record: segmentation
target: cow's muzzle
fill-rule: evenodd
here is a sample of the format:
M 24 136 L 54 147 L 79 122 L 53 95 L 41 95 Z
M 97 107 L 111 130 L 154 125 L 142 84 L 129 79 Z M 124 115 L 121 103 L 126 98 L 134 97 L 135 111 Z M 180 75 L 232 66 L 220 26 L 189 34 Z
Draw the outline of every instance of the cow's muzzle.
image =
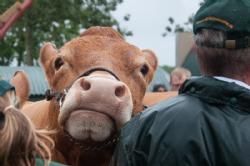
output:
M 61 92 L 56 91 L 51 89 L 47 89 L 45 93 L 45 97 L 47 101 L 49 101 L 53 99 L 54 97 L 55 99 L 59 105 L 60 107 L 61 108 L 63 104 L 65 97 L 68 91 L 74 83 L 77 80 L 82 77 L 85 77 L 96 71 L 104 71 L 112 75 L 116 80 L 120 81 L 119 77 L 113 72 L 110 70 L 105 68 L 99 67 L 94 67 L 96 68 L 92 68 L 86 71 L 79 76 L 77 78 L 71 85 L 67 87 Z

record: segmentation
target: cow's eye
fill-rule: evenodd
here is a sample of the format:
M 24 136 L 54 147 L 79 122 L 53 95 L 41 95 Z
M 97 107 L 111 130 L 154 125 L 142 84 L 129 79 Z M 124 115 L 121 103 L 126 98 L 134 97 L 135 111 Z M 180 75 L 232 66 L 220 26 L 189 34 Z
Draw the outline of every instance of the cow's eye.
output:
M 55 60 L 54 65 L 55 69 L 57 70 L 61 69 L 60 68 L 64 63 L 63 59 L 60 57 L 59 57 Z
M 145 76 L 146 76 L 149 70 L 149 67 L 145 64 L 141 67 L 140 71 L 144 77 Z

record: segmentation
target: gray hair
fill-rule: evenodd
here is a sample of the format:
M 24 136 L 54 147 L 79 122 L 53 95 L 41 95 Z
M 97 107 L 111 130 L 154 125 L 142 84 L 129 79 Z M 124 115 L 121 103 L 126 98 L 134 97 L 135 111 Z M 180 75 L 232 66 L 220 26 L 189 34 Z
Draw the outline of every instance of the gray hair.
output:
M 226 39 L 226 34 L 224 32 L 215 30 L 203 29 L 195 35 L 194 39 L 197 46 L 202 47 L 206 47 L 219 48 L 223 48 L 224 44 L 224 40 Z
M 203 74 L 213 76 L 223 76 L 240 80 L 245 81 L 246 76 L 250 74 L 250 48 L 238 49 L 231 49 L 223 48 L 224 42 L 226 38 L 227 40 L 227 35 L 222 31 L 215 30 L 209 29 L 201 29 L 194 37 L 196 45 L 196 50 L 198 55 L 198 59 L 201 70 Z

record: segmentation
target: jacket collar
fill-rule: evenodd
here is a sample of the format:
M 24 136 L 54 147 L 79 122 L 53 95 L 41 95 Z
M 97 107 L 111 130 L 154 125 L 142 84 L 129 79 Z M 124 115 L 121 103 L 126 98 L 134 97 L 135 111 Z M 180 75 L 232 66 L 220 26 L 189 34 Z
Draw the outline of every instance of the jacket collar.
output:
M 236 83 L 236 84 L 246 88 L 250 90 L 250 86 L 245 83 L 241 81 L 229 78 L 226 77 L 216 76 L 212 78 L 215 78 L 222 81 L 228 82 L 232 82 Z
M 208 103 L 212 103 L 219 104 L 229 105 L 234 108 L 250 112 L 250 90 L 241 86 L 240 86 L 233 82 L 227 82 L 216 79 L 212 77 L 201 77 L 197 78 L 194 78 L 186 81 L 183 85 L 179 91 L 180 94 L 186 94 L 197 97 L 203 100 Z

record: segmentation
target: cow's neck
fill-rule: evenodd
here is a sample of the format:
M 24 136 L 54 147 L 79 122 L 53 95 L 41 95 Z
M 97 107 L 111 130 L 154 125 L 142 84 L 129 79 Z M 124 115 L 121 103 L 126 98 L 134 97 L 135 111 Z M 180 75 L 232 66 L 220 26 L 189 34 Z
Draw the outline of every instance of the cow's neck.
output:
M 89 147 L 89 145 L 88 144 L 84 144 L 80 145 L 75 143 L 68 138 L 63 131 L 62 131 L 58 133 L 57 141 L 56 139 L 56 149 L 60 151 L 64 157 L 68 165 L 81 166 L 81 165 L 88 166 L 104 166 L 109 165 L 112 155 L 114 151 L 115 145 L 113 144 L 109 146 L 99 149 L 85 149 L 85 147 Z M 61 147 L 57 147 L 59 145 Z M 80 147 L 82 146 L 83 148 Z
M 54 130 L 56 129 L 56 131 L 59 127 L 58 123 L 59 107 L 58 103 L 54 100 L 52 100 L 51 102 L 50 100 L 49 111 L 47 115 L 49 116 L 47 116 L 48 124 L 47 124 L 49 129 Z

